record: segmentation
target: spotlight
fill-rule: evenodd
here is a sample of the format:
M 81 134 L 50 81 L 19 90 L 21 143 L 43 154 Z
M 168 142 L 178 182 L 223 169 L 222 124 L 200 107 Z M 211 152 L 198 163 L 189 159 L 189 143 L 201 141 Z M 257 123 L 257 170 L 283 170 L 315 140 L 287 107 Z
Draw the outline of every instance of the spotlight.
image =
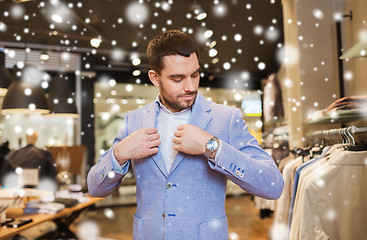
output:
M 194 12 L 196 19 L 200 21 L 206 18 L 207 17 L 207 13 L 205 12 L 200 4 L 195 1 L 195 3 L 191 6 L 191 10 Z
M 49 60 L 50 57 L 46 51 L 42 51 L 41 56 L 40 54 L 40 58 L 42 61 L 46 61 Z
M 99 38 L 92 38 L 90 41 L 91 46 L 95 48 L 98 48 L 99 47 L 101 43 L 101 39 Z

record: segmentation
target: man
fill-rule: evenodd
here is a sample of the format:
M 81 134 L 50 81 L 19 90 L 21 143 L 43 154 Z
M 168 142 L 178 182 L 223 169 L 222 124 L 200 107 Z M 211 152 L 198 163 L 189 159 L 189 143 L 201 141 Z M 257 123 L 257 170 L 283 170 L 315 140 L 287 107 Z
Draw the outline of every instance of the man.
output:
M 47 178 L 48 179 L 54 181 L 56 177 L 57 173 L 54 160 L 51 154 L 47 151 L 39 148 L 35 146 L 38 139 L 38 133 L 35 131 L 31 131 L 26 133 L 26 141 L 27 145 L 25 147 L 15 151 L 10 152 L 5 160 L 0 173 L 1 178 L 3 184 L 6 184 L 6 178 L 8 174 L 14 173 L 15 169 L 18 167 L 25 169 L 39 169 L 39 176 L 40 180 Z
M 272 199 L 280 198 L 283 188 L 283 179 L 272 158 L 260 148 L 255 138 L 250 135 L 238 109 L 209 102 L 198 93 L 200 65 L 198 59 L 198 49 L 190 37 L 176 29 L 158 34 L 148 45 L 147 54 L 151 69 L 148 74 L 152 83 L 159 88 L 160 94 L 156 101 L 127 114 L 124 125 L 119 131 L 111 147 L 91 169 L 88 175 L 88 186 L 91 196 L 107 196 L 118 186 L 131 165 L 135 174 L 137 189 L 137 210 L 134 217 L 133 238 L 139 240 L 154 239 L 180 240 L 209 239 L 228 239 L 228 227 L 225 209 L 226 187 L 227 177 L 251 194 Z

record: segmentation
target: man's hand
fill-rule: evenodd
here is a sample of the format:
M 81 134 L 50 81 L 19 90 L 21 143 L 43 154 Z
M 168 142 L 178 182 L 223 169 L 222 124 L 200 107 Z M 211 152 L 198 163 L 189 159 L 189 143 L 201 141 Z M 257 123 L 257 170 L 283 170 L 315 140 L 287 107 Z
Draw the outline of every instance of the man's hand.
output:
M 145 128 L 134 132 L 122 140 L 114 147 L 114 151 L 113 153 L 117 161 L 122 165 L 130 159 L 137 159 L 146 157 L 158 153 L 158 147 L 161 143 L 160 139 L 159 141 L 160 136 L 156 128 Z
M 196 155 L 204 154 L 205 152 L 205 146 L 206 142 L 213 136 L 211 134 L 196 126 L 188 124 L 184 124 L 186 125 L 181 125 L 179 126 L 177 131 L 174 133 L 175 137 L 173 139 L 174 144 L 175 142 L 174 149 L 174 150 L 189 154 Z

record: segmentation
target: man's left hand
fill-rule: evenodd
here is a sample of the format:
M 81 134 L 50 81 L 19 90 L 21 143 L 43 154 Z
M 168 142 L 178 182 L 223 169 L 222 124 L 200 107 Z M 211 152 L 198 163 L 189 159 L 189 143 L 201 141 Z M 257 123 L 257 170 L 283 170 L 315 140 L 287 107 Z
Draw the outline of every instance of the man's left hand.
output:
M 174 150 L 193 155 L 197 155 L 204 154 L 205 152 L 205 146 L 206 142 L 213 136 L 211 134 L 196 126 L 188 124 L 184 124 L 186 125 L 180 125 L 175 133 L 174 132 L 175 137 L 173 138 L 174 146 Z

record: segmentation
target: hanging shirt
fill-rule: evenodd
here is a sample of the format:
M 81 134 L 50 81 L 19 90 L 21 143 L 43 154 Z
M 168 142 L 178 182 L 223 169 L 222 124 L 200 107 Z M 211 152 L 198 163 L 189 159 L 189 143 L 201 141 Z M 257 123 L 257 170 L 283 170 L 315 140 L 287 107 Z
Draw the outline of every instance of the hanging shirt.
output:
M 366 205 L 367 193 L 367 170 L 366 165 L 367 151 L 356 152 L 348 151 L 342 151 L 339 155 L 332 158 L 325 165 L 321 175 L 315 174 L 311 180 L 306 183 L 304 190 L 304 198 L 302 203 L 303 213 L 300 217 L 300 222 L 299 239 L 305 240 L 310 239 L 367 239 L 366 233 L 367 225 L 367 209 Z

